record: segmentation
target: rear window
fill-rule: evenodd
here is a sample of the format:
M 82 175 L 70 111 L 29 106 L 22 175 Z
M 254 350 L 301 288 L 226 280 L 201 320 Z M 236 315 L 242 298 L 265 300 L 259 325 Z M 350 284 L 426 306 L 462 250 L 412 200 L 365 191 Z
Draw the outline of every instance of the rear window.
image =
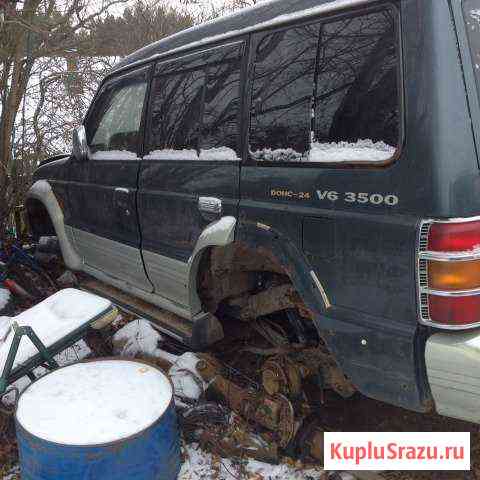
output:
M 477 85 L 477 89 L 480 93 L 480 0 L 464 0 L 463 3 L 464 14 L 472 59 Z

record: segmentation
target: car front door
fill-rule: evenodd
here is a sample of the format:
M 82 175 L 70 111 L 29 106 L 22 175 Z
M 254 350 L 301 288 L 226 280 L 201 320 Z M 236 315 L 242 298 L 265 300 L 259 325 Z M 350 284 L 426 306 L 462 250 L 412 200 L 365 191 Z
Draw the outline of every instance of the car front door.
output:
M 89 149 L 88 160 L 83 162 L 73 162 L 70 169 L 71 181 L 69 192 L 69 197 L 72 208 L 70 222 L 73 228 L 76 247 L 82 257 L 87 272 L 94 274 L 100 272 L 114 278 L 119 279 L 147 291 L 152 291 L 152 286 L 146 275 L 140 251 L 140 237 L 136 201 L 138 172 L 140 164 L 140 151 L 142 147 L 143 115 L 149 80 L 149 66 L 137 71 L 107 81 L 97 95 L 85 121 Z
M 214 48 L 172 60 L 156 63 L 150 97 L 146 141 L 146 155 L 142 161 L 139 179 L 139 210 L 142 239 L 142 251 L 147 272 L 157 294 L 183 307 L 188 307 L 188 262 L 200 236 L 210 224 L 226 216 L 237 216 L 239 195 L 240 151 L 239 117 L 240 113 L 244 41 Z

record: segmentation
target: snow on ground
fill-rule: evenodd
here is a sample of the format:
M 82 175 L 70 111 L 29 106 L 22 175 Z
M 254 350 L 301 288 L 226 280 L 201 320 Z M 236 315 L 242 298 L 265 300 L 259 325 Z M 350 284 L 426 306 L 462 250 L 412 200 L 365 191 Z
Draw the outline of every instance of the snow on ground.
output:
M 144 319 L 140 318 L 130 322 L 115 333 L 113 340 L 114 354 L 131 358 L 138 356 L 143 356 L 163 359 L 172 365 L 168 372 L 174 386 L 175 400 L 177 405 L 184 405 L 183 400 L 198 400 L 204 391 L 206 387 L 199 374 L 196 369 L 196 364 L 200 359 L 193 353 L 187 352 L 180 356 L 171 354 L 163 350 L 159 347 L 164 339 L 160 333 L 156 331 L 150 322 Z
M 189 401 L 194 401 L 199 399 L 206 389 L 207 385 L 202 379 L 196 368 L 196 364 L 200 360 L 198 356 L 191 352 L 187 352 L 175 359 L 175 362 L 168 372 L 174 386 L 175 400 L 176 405 L 180 406 L 184 405 L 184 400 Z
M 139 318 L 129 323 L 116 332 L 112 340 L 114 348 L 114 354 L 122 356 L 132 358 L 136 356 L 144 355 L 152 357 L 158 356 L 159 350 L 159 346 L 163 340 L 162 336 L 152 325 L 149 321 L 142 318 Z
M 11 294 L 9 290 L 5 288 L 0 288 L 0 310 L 4 308 L 5 308 L 11 297 Z
M 325 480 L 324 471 L 320 468 L 299 469 L 285 464 L 276 465 L 272 465 L 252 460 L 240 462 L 229 459 L 223 459 L 208 453 L 201 450 L 197 444 L 190 444 L 185 447 L 183 451 L 185 459 L 181 467 L 178 480 L 273 480 Z M 15 480 L 19 478 L 19 467 L 15 466 L 2 480 Z M 352 480 L 351 476 L 341 478 L 347 480 Z
M 256 480 L 319 480 L 324 478 L 324 472 L 321 468 L 303 469 L 297 469 L 286 464 L 272 465 L 253 460 L 246 461 L 241 463 L 226 459 L 219 458 L 203 451 L 195 444 L 189 444 L 184 450 L 185 461 L 182 465 L 178 480 L 204 480 L 208 479 L 223 480 L 245 479 Z

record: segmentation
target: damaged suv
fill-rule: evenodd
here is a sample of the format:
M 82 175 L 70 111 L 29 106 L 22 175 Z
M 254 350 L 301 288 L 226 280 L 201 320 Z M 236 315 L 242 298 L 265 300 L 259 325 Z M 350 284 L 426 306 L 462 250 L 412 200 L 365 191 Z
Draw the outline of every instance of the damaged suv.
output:
M 148 46 L 123 59 L 102 83 L 80 128 L 75 132 L 73 154 L 42 163 L 26 200 L 34 235 L 57 235 L 67 267 L 85 272 L 112 288 L 98 291 L 140 310 L 174 337 L 199 349 L 215 342 L 250 321 L 283 311 L 296 326 L 297 335 L 321 343 L 343 375 L 343 381 L 366 396 L 420 412 L 430 411 L 479 423 L 480 376 L 480 177 L 478 151 L 480 144 L 480 0 L 277 0 L 195 27 Z

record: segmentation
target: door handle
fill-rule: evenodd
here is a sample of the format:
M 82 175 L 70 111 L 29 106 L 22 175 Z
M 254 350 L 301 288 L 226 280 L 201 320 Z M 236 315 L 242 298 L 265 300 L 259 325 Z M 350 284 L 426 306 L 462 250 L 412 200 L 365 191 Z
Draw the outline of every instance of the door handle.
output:
M 198 203 L 198 207 L 199 211 L 205 214 L 212 215 L 221 215 L 223 210 L 222 206 L 222 202 L 220 199 L 213 197 L 199 197 Z
M 115 201 L 116 205 L 122 209 L 124 209 L 124 213 L 128 216 L 130 215 L 130 190 L 127 188 L 118 187 L 114 189 Z

